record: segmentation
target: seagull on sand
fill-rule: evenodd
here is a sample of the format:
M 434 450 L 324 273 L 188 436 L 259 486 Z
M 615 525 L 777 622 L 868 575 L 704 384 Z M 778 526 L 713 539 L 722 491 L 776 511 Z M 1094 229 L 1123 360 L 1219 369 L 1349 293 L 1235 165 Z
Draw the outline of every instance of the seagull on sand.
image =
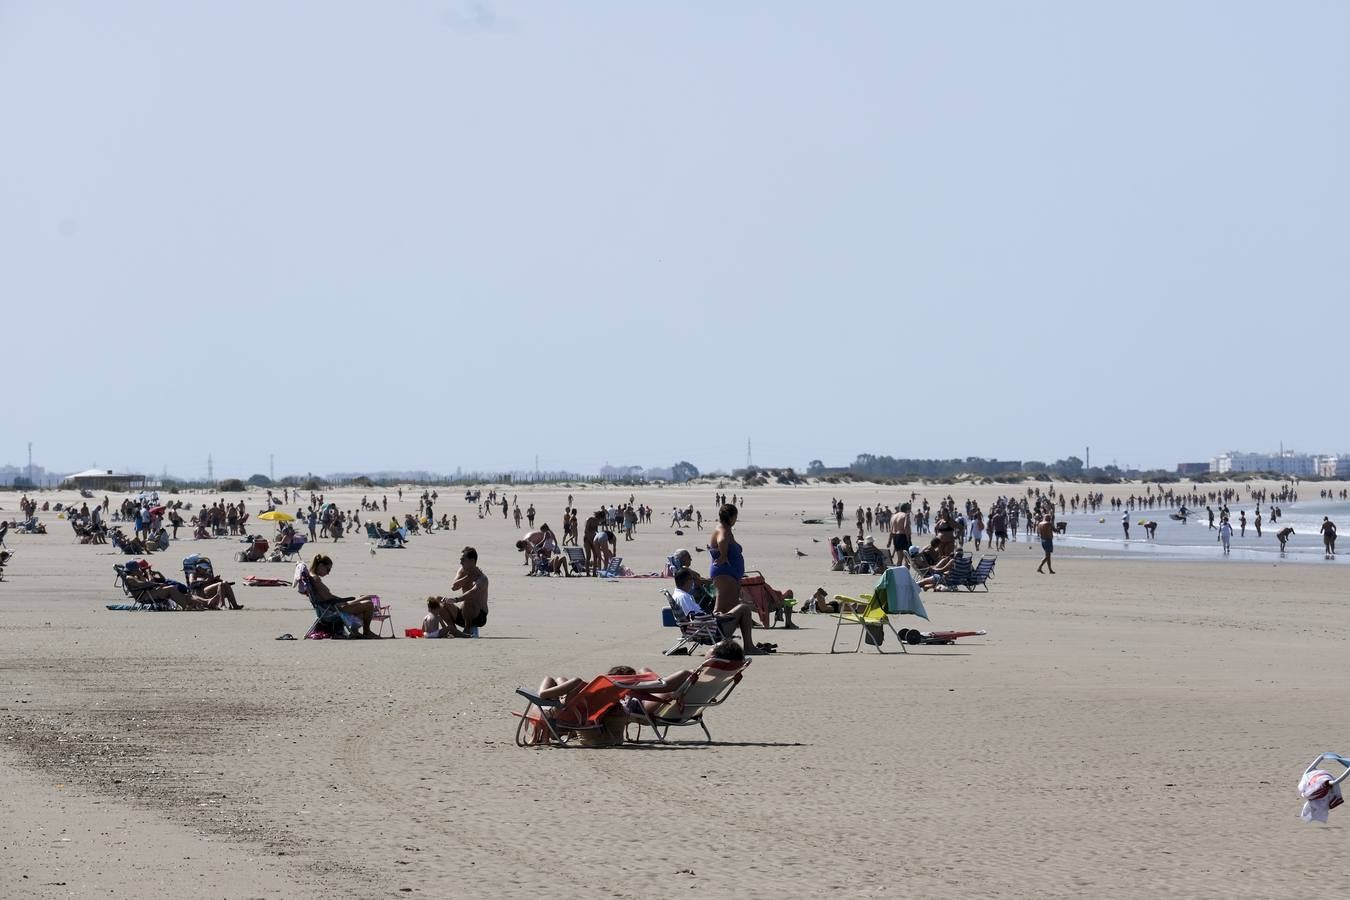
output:
M 794 548 L 795 554 L 796 552 L 797 557 L 802 558 L 808 555 L 803 552 L 799 550 L 801 549 Z

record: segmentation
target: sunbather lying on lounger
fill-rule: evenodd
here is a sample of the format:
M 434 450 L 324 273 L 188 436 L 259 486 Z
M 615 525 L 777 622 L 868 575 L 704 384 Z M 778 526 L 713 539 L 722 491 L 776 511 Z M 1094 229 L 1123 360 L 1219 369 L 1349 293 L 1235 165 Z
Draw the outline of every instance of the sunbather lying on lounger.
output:
M 648 712 L 654 712 L 669 699 L 669 695 L 679 690 L 696 672 L 689 670 L 681 670 L 660 677 L 661 687 L 656 690 L 642 692 L 641 702 Z M 591 681 L 563 676 L 551 676 L 543 678 L 536 695 L 543 699 L 559 699 L 565 704 L 570 696 L 587 685 Z M 744 653 L 740 645 L 730 639 L 714 645 L 708 652 L 708 657 L 733 662 L 743 661 Z M 611 676 L 634 676 L 639 674 L 632 666 L 621 665 L 610 668 L 605 674 Z

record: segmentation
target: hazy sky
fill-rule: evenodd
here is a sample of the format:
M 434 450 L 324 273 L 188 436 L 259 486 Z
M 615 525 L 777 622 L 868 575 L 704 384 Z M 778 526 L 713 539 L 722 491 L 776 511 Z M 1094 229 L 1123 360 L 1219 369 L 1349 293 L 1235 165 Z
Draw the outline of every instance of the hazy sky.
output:
M 98 465 L 203 476 L 210 452 L 217 475 L 296 472 L 398 468 L 571 468 L 691 461 L 705 469 L 743 464 L 747 436 L 761 465 L 845 464 L 858 454 L 1059 459 L 1091 445 L 1093 462 L 1166 466 L 1232 448 L 1350 449 L 1350 418 L 1341 411 L 1350 238 L 1350 4 L 1342 2 L 783 2 L 115 2 L 80 2 L 0 2 L 0 313 L 5 377 L 0 462 L 22 463 L 29 439 L 37 462 L 56 470 Z

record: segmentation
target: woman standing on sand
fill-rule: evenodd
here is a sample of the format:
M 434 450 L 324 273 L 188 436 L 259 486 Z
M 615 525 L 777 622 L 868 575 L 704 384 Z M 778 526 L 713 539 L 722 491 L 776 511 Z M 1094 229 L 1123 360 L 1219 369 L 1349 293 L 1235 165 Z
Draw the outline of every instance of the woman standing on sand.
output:
M 719 614 L 725 614 L 736 606 L 740 599 L 740 582 L 746 572 L 742 547 L 736 541 L 732 530 L 738 515 L 738 508 L 731 504 L 723 504 L 718 511 L 719 524 L 713 533 L 708 548 L 711 562 L 710 575 L 716 589 L 716 602 L 715 611 Z

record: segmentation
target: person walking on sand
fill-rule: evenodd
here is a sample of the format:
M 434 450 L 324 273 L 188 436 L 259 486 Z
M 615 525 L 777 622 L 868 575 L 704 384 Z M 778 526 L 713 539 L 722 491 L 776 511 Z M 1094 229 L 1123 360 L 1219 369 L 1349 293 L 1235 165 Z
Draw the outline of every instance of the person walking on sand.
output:
M 1124 539 L 1128 541 L 1130 536 L 1129 531 L 1130 527 L 1129 514 L 1127 511 L 1122 514 L 1121 520 L 1124 533 Z
M 1335 554 L 1336 526 L 1325 515 L 1323 522 L 1320 528 L 1324 543 L 1324 553 L 1327 558 L 1333 558 Z
M 1239 534 L 1241 537 L 1245 537 L 1245 530 L 1247 526 L 1247 519 L 1245 514 L 1245 510 L 1241 510 L 1239 517 L 1239 525 L 1240 529 Z
M 1038 567 L 1038 573 L 1044 574 L 1044 570 L 1048 568 L 1049 574 L 1055 574 L 1051 561 L 1053 550 L 1054 527 L 1052 515 L 1047 511 L 1041 518 L 1036 527 L 1045 556 Z
M 1223 517 L 1218 528 L 1218 539 L 1221 543 L 1223 548 L 1223 556 L 1229 556 L 1231 548 L 1231 539 L 1233 531 L 1232 525 L 1227 517 Z

